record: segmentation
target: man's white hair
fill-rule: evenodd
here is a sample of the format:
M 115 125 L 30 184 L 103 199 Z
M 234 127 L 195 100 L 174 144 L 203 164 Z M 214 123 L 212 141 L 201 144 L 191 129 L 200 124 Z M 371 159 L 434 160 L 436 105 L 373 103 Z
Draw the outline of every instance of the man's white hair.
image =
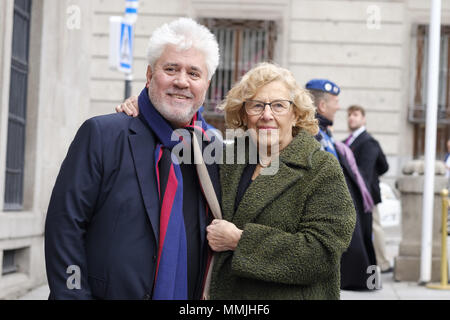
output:
M 147 53 L 148 63 L 153 68 L 156 62 L 162 54 L 167 44 L 173 45 L 179 50 L 187 50 L 191 48 L 194 48 L 200 51 L 204 54 L 208 73 L 208 80 L 210 80 L 215 72 L 219 62 L 219 47 L 216 39 L 209 29 L 201 25 L 189 18 L 180 18 L 169 23 L 164 24 L 153 32 L 150 38 Z

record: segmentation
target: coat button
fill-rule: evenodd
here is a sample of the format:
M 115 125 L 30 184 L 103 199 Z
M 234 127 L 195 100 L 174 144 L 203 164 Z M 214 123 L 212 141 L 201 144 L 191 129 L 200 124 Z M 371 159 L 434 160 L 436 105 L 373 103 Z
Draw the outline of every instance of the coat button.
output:
M 151 300 L 151 295 L 148 293 L 146 293 L 143 298 L 143 300 Z
M 156 262 L 157 260 L 157 256 L 155 255 L 153 255 L 153 262 Z

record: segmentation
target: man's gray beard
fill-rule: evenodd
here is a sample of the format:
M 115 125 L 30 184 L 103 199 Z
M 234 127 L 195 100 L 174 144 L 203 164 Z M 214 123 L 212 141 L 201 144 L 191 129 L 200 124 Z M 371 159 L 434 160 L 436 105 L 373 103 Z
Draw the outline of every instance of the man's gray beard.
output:
M 157 95 L 153 93 L 154 86 L 152 85 L 153 81 L 151 81 L 149 87 L 148 91 L 150 99 L 152 103 L 159 113 L 168 121 L 172 124 L 179 124 L 177 125 L 185 124 L 189 124 L 191 121 L 194 115 L 202 105 L 191 108 L 185 112 L 179 113 L 172 113 L 170 106 L 165 105 L 165 103 L 159 100 Z

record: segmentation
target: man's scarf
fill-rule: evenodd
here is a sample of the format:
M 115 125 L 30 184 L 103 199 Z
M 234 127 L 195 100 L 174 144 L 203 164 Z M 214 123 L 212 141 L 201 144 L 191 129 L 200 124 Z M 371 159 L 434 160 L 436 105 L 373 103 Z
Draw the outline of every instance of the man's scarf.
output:
M 333 122 L 323 116 L 319 114 L 316 114 L 316 118 L 318 119 L 320 131 L 316 138 L 320 143 L 321 141 L 322 146 L 326 146 L 325 150 L 333 154 L 339 160 L 336 150 L 337 149 L 340 154 L 345 157 L 357 181 L 358 186 L 362 196 L 364 208 L 365 213 L 371 212 L 374 206 L 374 202 L 370 193 L 368 190 L 364 180 L 361 175 L 357 166 L 353 153 L 349 147 L 340 141 L 335 141 L 331 139 L 332 135 L 328 127 L 333 125 Z M 331 143 L 325 142 L 327 135 L 331 141 Z
M 330 131 L 328 127 L 333 125 L 333 122 L 329 120 L 321 115 L 316 113 L 316 118 L 318 119 L 319 125 L 319 132 L 316 136 L 315 138 L 321 143 L 323 149 L 328 152 L 332 154 L 339 160 L 339 157 L 336 151 L 335 146 L 334 140 Z
M 172 161 L 171 151 L 182 139 L 175 141 L 171 139 L 174 130 L 155 108 L 150 101 L 147 88 L 143 88 L 138 100 L 139 109 L 145 121 L 157 137 L 157 145 L 155 149 L 155 161 L 154 165 L 156 173 L 161 208 L 160 215 L 160 223 L 159 244 L 153 294 L 153 300 L 184 300 L 188 298 L 187 259 L 187 244 L 183 210 L 183 180 L 180 166 Z M 193 123 L 200 120 L 202 132 L 206 131 L 207 125 L 199 111 L 194 115 Z M 193 127 L 192 123 L 187 127 Z

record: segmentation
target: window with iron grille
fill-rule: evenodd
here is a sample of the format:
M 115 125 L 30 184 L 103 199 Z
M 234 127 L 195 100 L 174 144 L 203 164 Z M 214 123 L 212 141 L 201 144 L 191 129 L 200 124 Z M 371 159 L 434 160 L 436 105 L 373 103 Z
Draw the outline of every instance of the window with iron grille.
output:
M 415 30 L 415 34 L 413 40 L 415 51 L 415 63 L 412 70 L 414 75 L 413 93 L 410 104 L 408 116 L 409 121 L 414 125 L 414 147 L 413 154 L 416 159 L 424 155 L 425 141 L 426 106 L 427 98 L 428 50 L 428 42 L 429 26 L 425 25 L 418 25 Z M 446 142 L 450 137 L 450 74 L 449 70 L 450 64 L 450 53 L 449 49 L 450 43 L 450 26 L 442 26 L 441 30 L 440 53 L 439 78 L 437 141 L 437 151 L 436 156 L 439 160 L 444 157 L 446 152 Z
M 235 82 L 237 82 L 247 71 L 260 62 L 273 60 L 277 33 L 275 21 L 265 20 L 220 19 L 214 18 L 207 18 L 200 21 L 211 30 L 216 37 L 219 44 L 220 56 L 219 66 L 214 76 L 211 80 L 211 84 L 206 96 L 204 116 L 207 121 L 217 128 L 223 131 L 224 129 L 223 114 L 216 108 L 224 98 Z
M 24 174 L 25 140 L 26 113 L 28 78 L 28 60 L 30 29 L 31 0 L 15 0 L 14 5 L 11 69 L 10 84 L 8 127 L 6 165 L 4 202 L 4 210 L 8 211 L 19 210 L 23 210 L 23 186 Z
M 0 251 L 3 257 L 2 262 L 2 269 L 1 274 L 2 276 L 16 273 L 29 274 L 30 268 L 30 247 L 20 247 L 22 248 L 17 248 Z
M 17 265 L 15 261 L 16 250 L 4 250 L 3 253 L 2 273 L 2 275 L 13 274 L 11 273 L 16 273 L 18 269 Z

